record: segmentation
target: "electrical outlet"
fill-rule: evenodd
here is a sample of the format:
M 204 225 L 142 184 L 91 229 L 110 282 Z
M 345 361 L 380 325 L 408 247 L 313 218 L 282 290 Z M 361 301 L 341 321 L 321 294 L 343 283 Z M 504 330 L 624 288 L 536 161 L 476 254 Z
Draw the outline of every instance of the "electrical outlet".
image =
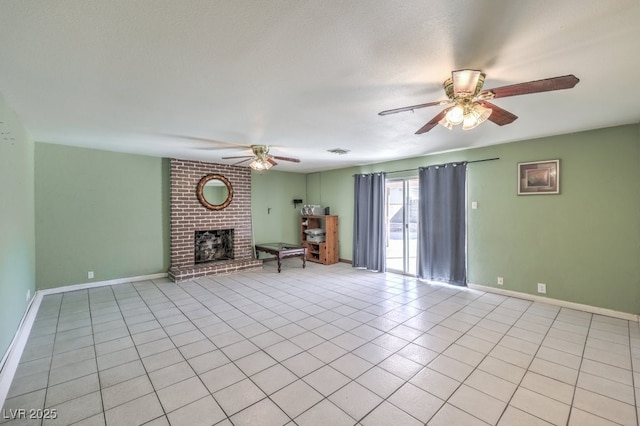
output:
M 497 277 L 497 283 L 498 285 L 502 285 L 504 284 L 504 280 L 503 277 Z
M 31 297 L 30 293 L 30 289 L 28 289 L 26 293 L 26 299 L 27 303 L 29 301 Z
M 538 293 L 546 294 L 546 284 L 542 283 L 538 283 L 537 285 L 537 289 Z
M 88 271 L 88 275 L 87 273 L 88 279 L 93 279 L 94 277 L 94 271 Z
M 476 201 L 472 201 L 471 206 L 472 209 L 477 209 L 478 207 L 478 202 Z

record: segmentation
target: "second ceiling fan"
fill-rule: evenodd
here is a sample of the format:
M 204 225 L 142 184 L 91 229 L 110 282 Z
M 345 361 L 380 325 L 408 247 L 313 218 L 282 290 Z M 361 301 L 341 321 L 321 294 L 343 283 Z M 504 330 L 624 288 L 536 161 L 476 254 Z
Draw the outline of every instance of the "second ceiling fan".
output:
M 419 129 L 416 134 L 426 133 L 438 124 L 450 129 L 455 125 L 461 124 L 465 131 L 476 127 L 484 121 L 489 120 L 500 126 L 509 124 L 516 120 L 517 116 L 487 101 L 489 100 L 511 96 L 513 96 L 573 88 L 580 80 L 572 74 L 564 76 L 533 81 L 495 88 L 486 90 L 482 90 L 485 78 L 485 74 L 478 70 L 465 69 L 452 71 L 452 76 L 443 83 L 444 90 L 448 98 L 447 100 L 426 103 L 383 111 L 378 114 L 382 116 L 437 105 L 450 105 Z
M 223 157 L 221 159 L 243 159 L 234 164 L 240 164 L 250 160 L 252 160 L 249 167 L 255 170 L 267 170 L 273 166 L 279 164 L 274 160 L 277 160 L 299 163 L 301 161 L 296 158 L 277 156 L 269 154 L 269 147 L 266 145 L 251 145 L 251 149 L 254 155 Z

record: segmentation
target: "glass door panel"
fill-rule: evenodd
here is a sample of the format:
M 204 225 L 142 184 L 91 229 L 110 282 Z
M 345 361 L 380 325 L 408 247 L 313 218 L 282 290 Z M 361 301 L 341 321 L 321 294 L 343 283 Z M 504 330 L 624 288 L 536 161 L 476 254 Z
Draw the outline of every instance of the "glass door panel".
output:
M 386 266 L 387 270 L 395 272 L 404 272 L 404 243 L 403 239 L 404 217 L 404 213 L 403 209 L 404 203 L 404 180 L 386 180 L 386 187 L 385 214 L 386 232 Z
M 385 219 L 386 227 L 386 262 L 387 270 L 407 274 L 416 275 L 417 245 L 418 207 L 418 179 L 395 179 L 386 181 Z

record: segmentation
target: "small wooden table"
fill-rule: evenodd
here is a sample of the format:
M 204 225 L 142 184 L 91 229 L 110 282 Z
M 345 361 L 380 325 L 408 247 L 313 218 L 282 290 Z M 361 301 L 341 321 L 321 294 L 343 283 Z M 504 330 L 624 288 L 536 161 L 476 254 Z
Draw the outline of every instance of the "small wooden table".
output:
M 302 258 L 303 268 L 306 268 L 307 247 L 280 242 L 275 243 L 258 244 L 255 246 L 256 252 L 256 256 L 259 258 L 258 252 L 263 252 L 274 255 L 276 256 L 278 264 L 278 272 L 281 273 L 281 262 L 283 258 L 299 256 Z

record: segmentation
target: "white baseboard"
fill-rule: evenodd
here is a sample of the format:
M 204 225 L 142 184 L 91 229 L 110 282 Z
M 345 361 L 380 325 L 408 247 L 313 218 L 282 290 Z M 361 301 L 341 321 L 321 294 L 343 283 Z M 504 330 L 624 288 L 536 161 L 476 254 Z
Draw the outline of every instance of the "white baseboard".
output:
M 104 286 L 121 284 L 141 281 L 164 278 L 168 277 L 168 273 L 159 273 L 155 274 L 108 280 L 81 284 L 71 285 L 41 290 L 37 290 L 44 295 L 56 294 L 61 293 Z
M 502 289 L 494 287 L 468 283 L 467 286 L 471 289 L 513 297 L 537 302 L 541 302 L 563 307 L 587 312 L 636 322 L 640 324 L 640 315 L 622 312 L 599 307 L 556 299 L 509 290 Z
M 36 291 L 27 308 L 14 337 L 0 363 L 0 408 L 3 406 L 7 396 L 13 379 L 40 306 L 44 296 L 48 295 L 98 287 L 156 279 L 164 278 L 168 276 L 167 272 L 155 274 L 80 284 Z
M 3 406 L 19 363 L 21 357 L 42 300 L 42 296 L 36 292 L 27 307 L 14 338 L 11 342 L 0 364 L 0 407 Z

